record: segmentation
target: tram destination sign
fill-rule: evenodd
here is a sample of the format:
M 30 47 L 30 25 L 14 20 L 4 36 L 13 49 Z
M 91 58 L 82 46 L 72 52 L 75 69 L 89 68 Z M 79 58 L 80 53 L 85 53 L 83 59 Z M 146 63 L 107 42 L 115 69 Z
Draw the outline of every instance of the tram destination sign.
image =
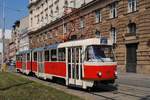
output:
M 100 40 L 100 44 L 104 44 L 107 45 L 108 43 L 108 39 L 106 37 L 102 37 Z

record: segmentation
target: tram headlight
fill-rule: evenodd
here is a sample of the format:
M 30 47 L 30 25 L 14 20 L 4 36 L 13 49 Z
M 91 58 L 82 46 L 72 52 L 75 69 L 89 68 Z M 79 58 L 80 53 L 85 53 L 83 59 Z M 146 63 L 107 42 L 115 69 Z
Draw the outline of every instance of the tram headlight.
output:
M 98 76 L 101 77 L 102 75 L 102 73 L 100 72 L 98 72 Z
M 116 72 L 115 70 L 115 76 L 119 75 L 118 74 L 117 70 Z
M 119 72 L 115 71 L 115 77 L 117 80 L 118 73 Z

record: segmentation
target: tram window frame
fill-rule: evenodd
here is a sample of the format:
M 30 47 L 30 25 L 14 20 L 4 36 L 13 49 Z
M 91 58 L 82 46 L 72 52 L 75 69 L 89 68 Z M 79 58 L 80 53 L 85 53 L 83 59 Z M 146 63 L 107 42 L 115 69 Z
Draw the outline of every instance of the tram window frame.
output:
M 19 55 L 19 61 L 22 62 L 23 60 L 23 54 Z
M 66 61 L 66 49 L 64 48 L 59 48 L 58 51 L 58 61 L 62 61 L 62 62 Z
M 51 61 L 57 61 L 57 49 L 52 49 L 51 52 Z M 55 56 L 55 58 L 52 57 Z
M 22 55 L 17 55 L 16 57 L 17 61 L 21 61 L 20 56 Z
M 22 54 L 22 61 L 25 62 L 27 61 L 26 54 Z
M 46 61 L 50 61 L 50 51 L 49 50 L 45 50 L 44 53 L 44 60 Z M 47 54 L 46 55 L 46 53 L 47 53 Z
M 30 61 L 30 53 L 27 53 L 26 55 L 27 61 Z
M 38 60 L 37 58 L 38 58 L 38 53 L 37 52 L 33 52 L 33 60 L 36 61 Z M 35 54 L 36 54 L 36 57 L 35 57 Z M 36 59 L 35 58 L 36 58 Z

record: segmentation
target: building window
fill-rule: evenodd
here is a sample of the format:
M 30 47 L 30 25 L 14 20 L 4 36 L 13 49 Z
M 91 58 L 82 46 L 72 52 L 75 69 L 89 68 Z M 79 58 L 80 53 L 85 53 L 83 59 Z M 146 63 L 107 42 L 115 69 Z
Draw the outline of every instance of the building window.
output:
M 128 13 L 133 12 L 137 10 L 137 0 L 128 0 Z
M 67 24 L 64 24 L 63 27 L 63 33 L 67 33 Z
M 59 6 L 57 4 L 55 13 L 59 14 Z
M 114 18 L 117 17 L 117 10 L 116 1 L 114 4 L 113 2 L 110 6 L 110 18 Z
M 37 24 L 38 24 L 40 20 L 39 19 L 39 15 L 37 15 Z
M 112 27 L 110 31 L 110 35 L 113 43 L 116 43 L 117 35 L 116 28 L 114 27 Z
M 68 6 L 68 2 L 69 1 L 65 0 L 64 7 L 67 8 Z
M 96 15 L 95 19 L 96 23 L 102 22 L 101 21 L 101 15 L 100 11 L 95 11 L 95 15 Z
M 33 23 L 33 18 L 31 18 L 31 28 Z
M 41 18 L 41 22 L 43 22 L 43 15 Z
M 136 32 L 136 24 L 135 23 L 132 23 L 128 24 L 128 33 L 130 33 L 135 34 Z
M 100 31 L 96 29 L 95 33 L 96 37 L 101 37 L 101 35 Z
M 52 19 L 53 17 L 53 10 L 51 8 L 50 13 L 49 17 L 50 16 Z
M 80 19 L 80 28 L 84 28 L 84 20 L 82 16 Z

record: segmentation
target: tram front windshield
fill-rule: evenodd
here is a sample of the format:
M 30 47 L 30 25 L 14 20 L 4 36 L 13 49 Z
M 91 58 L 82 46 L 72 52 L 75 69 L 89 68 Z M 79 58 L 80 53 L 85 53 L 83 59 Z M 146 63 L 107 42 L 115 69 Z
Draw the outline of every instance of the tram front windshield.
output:
M 94 45 L 90 46 L 88 46 L 87 49 L 87 61 L 94 61 L 98 62 L 96 61 L 100 62 L 98 61 L 105 62 L 113 62 L 114 60 L 114 55 L 112 49 L 112 47 L 110 46 Z

